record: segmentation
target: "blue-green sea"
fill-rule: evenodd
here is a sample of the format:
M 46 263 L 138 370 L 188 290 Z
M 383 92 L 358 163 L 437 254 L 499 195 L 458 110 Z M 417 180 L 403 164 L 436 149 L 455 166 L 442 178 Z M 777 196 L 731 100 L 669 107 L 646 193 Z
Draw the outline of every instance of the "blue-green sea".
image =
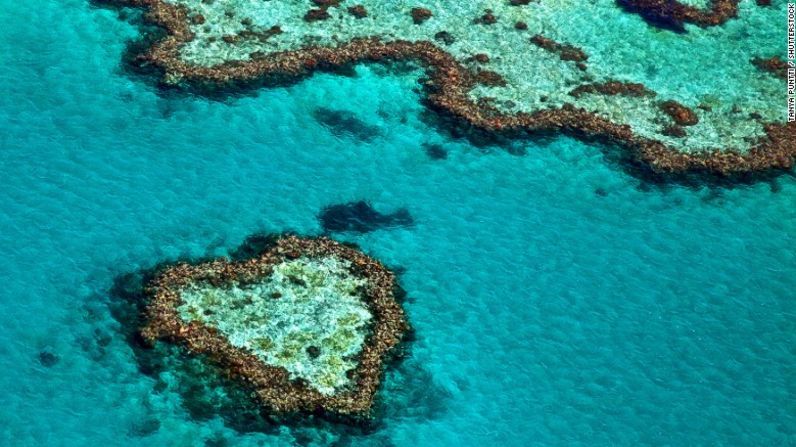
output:
M 85 0 L 0 1 L 0 446 L 278 446 L 299 445 L 404 446 L 781 446 L 796 445 L 796 182 L 790 173 L 732 186 L 696 182 L 667 184 L 634 175 L 613 149 L 562 137 L 479 145 L 446 131 L 446 124 L 423 106 L 416 72 L 400 67 L 360 66 L 350 75 L 322 73 L 293 84 L 256 89 L 216 98 L 160 89 L 153 80 L 130 72 L 122 62 L 128 44 L 140 36 L 140 29 L 110 9 L 94 8 Z M 120 321 L 112 314 L 118 297 L 110 292 L 116 278 L 169 260 L 227 255 L 252 234 L 290 231 L 311 236 L 324 233 L 318 218 L 324 207 L 363 200 L 385 215 L 406 208 L 413 224 L 331 235 L 353 243 L 398 271 L 407 296 L 404 305 L 416 334 L 407 358 L 386 373 L 379 424 L 369 431 L 307 424 L 245 431 L 212 410 L 200 418 L 190 410 L 191 391 L 180 390 L 176 373 L 166 368 L 155 375 L 142 370 Z M 318 120 L 320 108 L 339 112 L 336 119 Z M 429 144 L 447 154 L 429 157 Z

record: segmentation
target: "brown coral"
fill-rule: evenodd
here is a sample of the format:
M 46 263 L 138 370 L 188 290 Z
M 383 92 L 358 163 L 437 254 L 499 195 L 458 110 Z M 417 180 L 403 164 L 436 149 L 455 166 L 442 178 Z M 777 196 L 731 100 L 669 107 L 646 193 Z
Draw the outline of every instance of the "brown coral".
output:
M 739 0 L 711 0 L 708 9 L 702 9 L 687 5 L 675 0 L 618 0 L 619 4 L 630 12 L 637 13 L 651 23 L 655 25 L 682 31 L 684 23 L 690 23 L 704 27 L 719 25 L 736 16 L 738 9 L 737 5 Z
M 348 12 L 353 16 L 360 19 L 363 18 L 367 17 L 368 14 L 366 8 L 362 5 L 356 5 L 348 8 Z
M 574 97 L 579 97 L 584 94 L 589 94 L 596 93 L 611 96 L 618 95 L 635 97 L 648 96 L 655 96 L 655 93 L 647 89 L 643 84 L 637 83 L 630 83 L 615 81 L 609 81 L 601 83 L 582 84 L 568 93 Z
M 787 78 L 788 63 L 783 60 L 778 56 L 774 56 L 769 58 L 754 57 L 751 61 L 758 69 L 769 72 L 784 79 Z
M 410 14 L 415 24 L 421 24 L 433 16 L 432 11 L 426 8 L 415 7 L 411 9 Z
M 699 119 L 695 112 L 689 108 L 673 100 L 669 100 L 660 104 L 661 109 L 675 121 L 675 123 L 681 126 L 689 126 L 698 124 Z
M 557 54 L 561 60 L 566 61 L 575 62 L 577 67 L 582 70 L 586 70 L 586 64 L 584 63 L 588 60 L 588 56 L 584 51 L 577 47 L 570 45 L 557 42 L 540 34 L 536 34 L 530 39 L 531 43 L 547 51 Z
M 316 9 L 312 9 L 307 12 L 304 17 L 304 20 L 308 22 L 313 22 L 325 20 L 329 19 L 331 16 L 328 11 L 324 8 L 320 8 Z

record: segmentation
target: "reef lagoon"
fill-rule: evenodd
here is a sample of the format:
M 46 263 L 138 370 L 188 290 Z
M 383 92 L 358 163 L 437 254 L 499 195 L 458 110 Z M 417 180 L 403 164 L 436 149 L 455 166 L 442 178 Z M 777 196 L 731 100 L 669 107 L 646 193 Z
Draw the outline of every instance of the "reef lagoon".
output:
M 5 87 L 0 98 L 0 239 L 3 243 L 0 354 L 0 446 L 259 446 L 796 445 L 796 249 L 796 182 L 788 155 L 773 164 L 657 164 L 619 135 L 589 134 L 569 126 L 498 133 L 434 103 L 435 76 L 423 58 L 317 65 L 277 76 L 219 80 L 167 69 L 145 56 L 166 34 L 144 19 L 144 9 L 83 0 L 0 1 L 0 79 Z M 214 10 L 224 4 L 253 13 L 210 28 L 218 46 L 185 47 L 184 52 L 249 45 L 240 60 L 292 49 L 313 30 L 316 45 L 372 34 L 374 27 L 411 42 L 428 39 L 468 73 L 506 85 L 473 84 L 467 93 L 486 119 L 536 110 L 544 90 L 551 107 L 596 110 L 603 120 L 632 127 L 634 137 L 663 142 L 666 153 L 699 158 L 702 150 L 745 155 L 765 139 L 766 125 L 776 124 L 787 154 L 792 136 L 785 123 L 784 84 L 776 57 L 785 59 L 784 1 L 741 0 L 731 15 L 711 25 L 694 16 L 664 17 L 633 10 L 656 2 L 568 1 L 387 3 L 367 0 L 323 7 L 312 1 L 161 2 L 205 9 L 205 24 L 216 24 Z M 192 354 L 182 344 L 148 340 L 139 331 L 146 323 L 147 287 L 158 273 L 178 265 L 239 265 L 266 253 L 276 233 L 301 235 L 303 240 L 331 240 L 382 265 L 400 286 L 395 296 L 411 328 L 383 366 L 369 423 L 353 423 L 311 411 L 284 419 L 265 411 L 247 385 L 201 353 Z M 256 307 L 280 313 L 312 285 L 313 305 L 295 313 L 300 322 L 269 318 L 256 332 L 350 314 L 351 334 L 337 351 L 301 339 L 288 354 L 320 362 L 320 369 L 302 370 L 285 355 L 282 365 L 295 383 L 316 381 L 322 392 L 351 389 L 348 375 L 374 315 L 357 298 L 361 279 L 347 277 L 350 266 L 337 258 L 297 256 L 281 265 L 294 275 L 308 268 L 327 272 L 317 283 L 275 282 L 281 273 L 241 285 L 211 284 L 217 298 L 246 307 L 247 287 L 275 300 Z M 209 294 L 207 283 L 186 293 L 181 315 L 214 328 L 251 351 L 276 352 L 259 336 L 224 328 L 237 316 L 201 300 Z M 283 29 L 262 44 L 225 38 L 251 27 L 266 32 L 277 24 Z M 666 136 L 676 116 L 693 123 L 689 110 L 699 122 Z M 326 8 L 331 18 L 306 22 L 307 11 Z M 330 352 L 341 353 L 342 363 L 323 363 Z M 310 334 L 322 341 L 326 330 L 312 324 Z M 522 83 L 527 73 L 539 74 L 533 85 Z M 687 1 L 697 9 L 719 2 Z M 218 59 L 194 65 L 212 70 Z M 362 4 L 368 16 L 348 10 Z

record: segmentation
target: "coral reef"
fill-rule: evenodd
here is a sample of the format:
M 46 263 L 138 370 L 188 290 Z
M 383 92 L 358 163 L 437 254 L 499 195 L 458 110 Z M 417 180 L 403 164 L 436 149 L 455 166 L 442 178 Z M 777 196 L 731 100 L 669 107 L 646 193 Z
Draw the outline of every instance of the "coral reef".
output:
M 308 239 L 288 235 L 254 258 L 238 262 L 219 260 L 194 265 L 179 264 L 163 269 L 146 288 L 150 299 L 145 311 L 146 321 L 140 333 L 147 344 L 162 340 L 183 346 L 190 352 L 207 356 L 231 378 L 252 389 L 253 393 L 268 410 L 280 415 L 321 410 L 335 415 L 356 418 L 368 418 L 381 378 L 383 362 L 399 343 L 408 328 L 403 311 L 395 298 L 395 276 L 379 263 L 356 250 L 325 238 Z
M 670 0 L 617 0 L 621 5 L 631 12 L 638 13 L 652 24 L 674 29 L 680 31 L 684 30 L 684 23 L 690 23 L 705 27 L 719 25 L 736 16 L 737 14 L 739 0 L 707 0 L 707 8 L 701 8 L 690 5 L 684 1 Z
M 744 84 L 721 81 L 717 91 L 693 81 L 694 91 L 684 96 L 676 86 L 691 81 L 697 68 L 665 71 L 671 89 L 656 78 L 657 67 L 651 67 L 636 80 L 616 71 L 616 59 L 609 64 L 600 34 L 573 34 L 558 26 L 556 9 L 578 8 L 603 14 L 623 14 L 613 0 L 573 4 L 549 1 L 521 2 L 496 1 L 451 3 L 432 12 L 421 4 L 391 8 L 375 0 L 357 2 L 368 15 L 355 16 L 340 2 L 312 2 L 312 18 L 329 15 L 329 20 L 304 21 L 308 6 L 303 2 L 284 0 L 265 2 L 206 2 L 198 0 L 114 0 L 118 3 L 148 8 L 147 20 L 166 29 L 166 35 L 137 58 L 137 63 L 161 69 L 168 84 L 224 85 L 268 78 L 298 78 L 316 70 L 347 66 L 355 63 L 412 60 L 427 68 L 424 84 L 428 106 L 485 132 L 516 135 L 532 132 L 562 132 L 582 138 L 618 143 L 629 151 L 635 159 L 664 174 L 694 170 L 726 175 L 769 169 L 792 168 L 796 154 L 796 123 L 784 123 L 777 80 L 741 73 Z M 738 13 L 735 0 L 713 0 L 707 9 L 676 2 L 645 0 L 626 0 L 625 7 L 704 26 L 720 24 Z M 623 52 L 630 66 L 647 63 L 649 56 L 627 48 Z M 489 70 L 473 68 L 468 60 L 475 54 L 488 54 Z M 688 133 L 671 127 L 672 120 L 682 119 L 678 125 L 690 125 Z M 747 62 L 754 55 L 740 50 L 751 73 L 756 68 Z M 740 72 L 743 68 L 724 59 L 722 64 Z M 717 33 L 702 39 L 729 39 Z M 533 37 L 529 39 L 516 30 L 527 30 Z M 629 85 L 644 84 L 644 92 Z M 736 105 L 749 113 L 735 113 Z M 673 101 L 684 108 L 667 107 Z

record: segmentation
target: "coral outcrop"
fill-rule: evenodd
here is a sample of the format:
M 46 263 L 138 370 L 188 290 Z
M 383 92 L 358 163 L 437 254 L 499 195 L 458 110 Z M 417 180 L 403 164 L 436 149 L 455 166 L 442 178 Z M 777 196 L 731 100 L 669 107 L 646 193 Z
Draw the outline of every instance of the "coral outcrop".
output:
M 787 79 L 788 64 L 778 56 L 774 56 L 769 58 L 764 58 L 756 57 L 751 60 L 752 64 L 756 66 L 759 69 L 763 71 L 769 72 L 783 79 Z
M 639 14 L 650 22 L 679 30 L 683 29 L 683 23 L 690 23 L 704 27 L 719 25 L 736 16 L 738 11 L 738 0 L 708 0 L 707 8 L 699 8 L 677 0 L 618 0 L 620 4 L 628 10 Z

